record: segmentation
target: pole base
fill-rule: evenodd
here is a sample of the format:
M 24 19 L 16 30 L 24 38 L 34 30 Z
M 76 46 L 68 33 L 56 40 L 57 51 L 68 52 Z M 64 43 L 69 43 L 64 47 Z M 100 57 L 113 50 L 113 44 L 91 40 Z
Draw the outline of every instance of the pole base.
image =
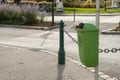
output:
M 59 50 L 58 55 L 58 64 L 62 64 L 61 65 L 65 64 L 65 51 L 63 50 L 64 51 Z

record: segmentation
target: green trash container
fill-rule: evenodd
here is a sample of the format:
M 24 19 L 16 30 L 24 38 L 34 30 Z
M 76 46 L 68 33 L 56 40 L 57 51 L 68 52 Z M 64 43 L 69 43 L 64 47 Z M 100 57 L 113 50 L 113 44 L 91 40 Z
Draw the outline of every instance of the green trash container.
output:
M 99 29 L 94 25 L 90 23 L 84 23 L 83 29 L 77 28 L 75 29 L 77 30 L 78 42 L 79 53 L 80 59 L 83 64 L 88 67 L 96 67 L 98 64 L 98 43 L 99 45 L 98 40 Z

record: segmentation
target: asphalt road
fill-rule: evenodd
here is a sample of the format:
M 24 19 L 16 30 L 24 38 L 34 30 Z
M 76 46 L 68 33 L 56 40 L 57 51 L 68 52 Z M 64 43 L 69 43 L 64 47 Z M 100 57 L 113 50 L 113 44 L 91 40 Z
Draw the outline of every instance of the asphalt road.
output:
M 113 77 L 117 77 L 120 80 L 120 67 L 119 63 L 120 65 L 119 58 L 120 60 L 119 56 L 119 52 L 115 54 L 110 53 L 112 54 L 100 54 L 100 71 L 101 71 Z M 12 28 L 8 28 L 0 27 L 0 40 L 6 40 L 14 38 L 23 36 L 28 35 L 39 33 L 43 33 L 45 31 L 39 30 L 26 29 Z M 100 22 L 100 30 L 103 30 L 113 28 L 117 26 L 120 18 L 120 16 L 116 15 L 118 16 L 101 16 L 101 18 L 99 18 L 103 21 Z M 55 21 L 59 21 L 58 22 L 62 19 L 64 20 L 66 27 L 64 28 L 70 32 L 76 33 L 75 32 L 75 30 L 70 28 L 72 27 L 74 22 L 73 21 L 73 17 L 71 16 L 70 20 L 69 18 L 70 16 L 67 17 L 55 16 Z M 81 17 L 83 21 L 81 22 L 90 22 L 94 24 L 95 24 L 95 16 L 80 16 L 77 18 L 81 19 Z M 116 42 L 114 42 L 115 39 L 116 39 L 120 39 L 117 37 L 120 37 L 119 35 L 103 35 L 99 34 L 102 36 L 106 37 L 107 39 L 107 36 L 110 43 L 111 40 L 114 40 L 111 42 L 116 43 L 119 45 L 119 40 Z M 71 53 L 73 52 L 67 52 L 71 54 L 70 55 L 66 54 L 70 57 L 76 60 L 79 60 L 77 56 L 78 56 L 78 55 Z M 49 21 L 51 18 L 52 17 L 48 17 L 47 20 Z M 112 44 L 107 44 L 107 46 L 112 46 Z M 52 30 L 58 32 L 58 29 L 57 29 Z M 76 22 L 79 23 L 79 20 Z M 114 39 L 112 39 L 112 38 L 114 38 Z M 110 38 L 111 36 L 111 39 Z
M 99 29 L 102 30 L 114 28 L 117 26 L 118 26 L 118 24 L 120 20 L 118 19 L 120 19 L 120 15 L 112 15 L 110 16 L 100 16 L 100 21 L 99 19 L 100 22 Z M 76 24 L 79 24 L 81 22 L 86 22 L 94 24 L 96 24 L 96 16 L 92 16 L 86 15 L 88 16 L 76 16 L 75 19 Z M 55 16 L 54 19 L 55 22 L 61 22 L 59 21 L 63 20 L 65 24 L 69 25 L 69 27 L 72 27 L 74 24 L 74 16 Z M 51 16 L 47 16 L 46 18 L 45 16 L 45 21 L 51 21 L 52 19 L 52 17 Z
M 0 27 L 0 40 L 5 40 L 13 38 L 22 36 L 30 34 L 34 34 L 40 32 L 41 32 L 41 33 L 45 31 L 39 30 L 28 29 L 14 28 L 4 27 Z

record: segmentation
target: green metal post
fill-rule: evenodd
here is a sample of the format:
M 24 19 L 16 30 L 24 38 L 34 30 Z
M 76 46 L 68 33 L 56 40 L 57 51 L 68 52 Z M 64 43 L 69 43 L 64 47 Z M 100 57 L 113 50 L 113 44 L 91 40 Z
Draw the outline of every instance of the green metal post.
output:
M 105 6 L 104 11 L 106 11 L 106 0 L 104 0 L 105 4 L 104 2 Z
M 54 0 L 52 0 L 52 27 L 54 24 Z
M 61 20 L 59 24 L 60 26 L 59 31 L 60 31 L 59 35 L 60 39 L 59 42 L 59 46 L 58 59 L 58 64 L 65 64 L 65 57 L 64 44 L 64 22 Z

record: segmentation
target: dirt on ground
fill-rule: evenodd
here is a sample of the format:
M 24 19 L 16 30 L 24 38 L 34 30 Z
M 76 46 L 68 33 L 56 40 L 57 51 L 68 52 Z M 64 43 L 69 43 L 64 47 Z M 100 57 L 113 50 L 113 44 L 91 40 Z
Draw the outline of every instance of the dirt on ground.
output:
M 114 30 L 116 31 L 120 31 L 120 27 L 118 27 Z
M 60 24 L 56 22 L 53 23 L 51 22 L 41 22 L 43 23 L 29 25 L 27 26 L 36 26 L 47 27 L 56 26 Z
M 111 31 L 120 31 L 120 26 L 117 27 Z

